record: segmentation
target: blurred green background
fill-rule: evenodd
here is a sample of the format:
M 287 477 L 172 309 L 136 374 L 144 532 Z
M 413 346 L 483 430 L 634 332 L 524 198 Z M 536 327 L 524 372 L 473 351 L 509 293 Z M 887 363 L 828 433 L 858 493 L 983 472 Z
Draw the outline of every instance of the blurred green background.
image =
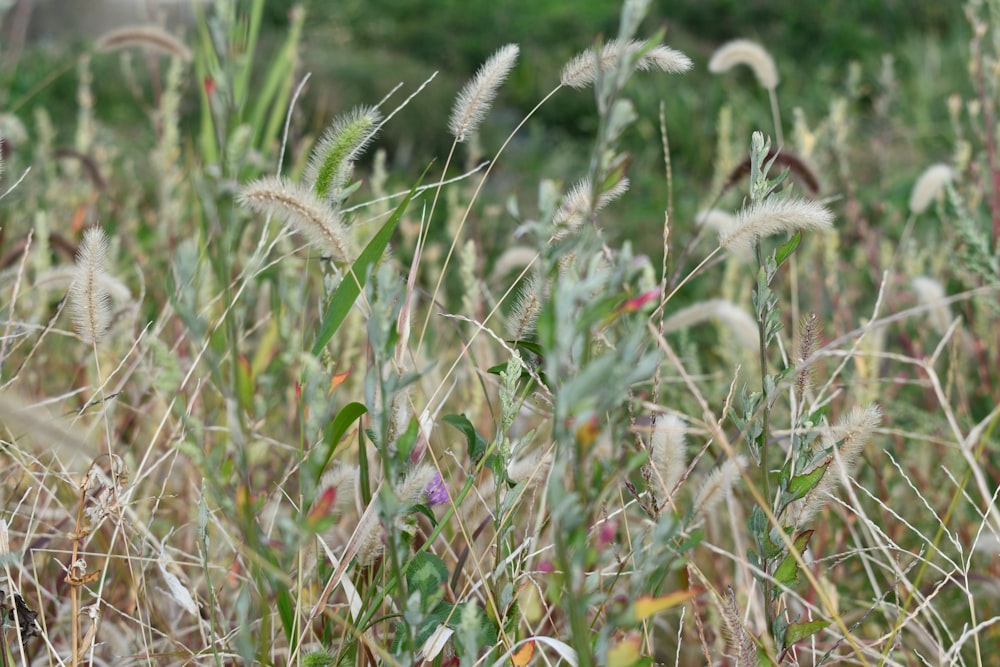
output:
M 773 54 L 782 79 L 778 90 L 786 136 L 790 134 L 794 108 L 799 107 L 808 123 L 817 123 L 828 113 L 831 100 L 847 91 L 850 63 L 859 64 L 850 112 L 857 133 L 855 145 L 867 147 L 865 132 L 888 134 L 875 110 L 884 53 L 893 55 L 896 76 L 889 141 L 880 141 L 878 161 L 908 165 L 880 186 L 904 200 L 910 182 L 928 162 L 947 159 L 951 139 L 939 131 L 947 124 L 946 97 L 955 91 L 967 96 L 971 88 L 966 71 L 969 31 L 960 2 L 929 0 L 832 0 L 827 2 L 712 0 L 695 2 L 653 2 L 644 34 L 666 27 L 666 43 L 687 53 L 695 61 L 695 70 L 682 76 L 639 75 L 629 90 L 642 116 L 628 138 L 634 194 L 615 213 L 623 234 L 659 236 L 666 201 L 657 114 L 661 101 L 665 106 L 675 176 L 675 202 L 681 223 L 710 200 L 719 109 L 728 104 L 733 110 L 733 136 L 748 138 L 754 128 L 774 133 L 767 97 L 745 67 L 718 77 L 708 74 L 705 66 L 713 50 L 729 39 L 743 37 L 759 41 Z M 547 1 L 527 0 L 304 0 L 307 16 L 301 71 L 313 74 L 298 111 L 302 131 L 319 133 L 335 115 L 358 105 L 375 103 L 398 83 L 405 84 L 399 100 L 437 70 L 438 79 L 385 128 L 378 145 L 387 149 L 389 165 L 404 178 L 419 174 L 431 159 L 444 157 L 452 140 L 445 127 L 455 93 L 493 51 L 509 41 L 521 45 L 521 59 L 482 130 L 482 151 L 488 157 L 520 119 L 557 84 L 561 65 L 600 36 L 614 36 L 621 4 L 616 0 Z M 63 130 L 71 133 L 75 115 L 76 73 L 72 60 L 86 41 L 73 12 L 94 14 L 97 0 L 61 1 L 37 4 L 24 53 L 2 73 L 4 106 L 27 120 L 34 105 L 45 105 Z M 508 151 L 492 183 L 494 204 L 511 192 L 533 193 L 541 177 L 572 181 L 582 175 L 596 121 L 590 92 L 565 90 L 544 105 Z M 126 133 L 131 124 L 148 128 L 145 110 L 122 86 L 121 66 L 117 58 L 93 58 L 98 119 Z M 267 2 L 266 34 L 257 57 L 264 61 L 282 39 L 293 0 Z M 155 16 L 168 4 L 135 2 L 140 14 Z M 190 83 L 188 113 L 193 128 L 197 101 Z M 62 19 L 62 28 L 44 27 L 54 13 Z M 5 44 L 11 44 L 8 24 Z

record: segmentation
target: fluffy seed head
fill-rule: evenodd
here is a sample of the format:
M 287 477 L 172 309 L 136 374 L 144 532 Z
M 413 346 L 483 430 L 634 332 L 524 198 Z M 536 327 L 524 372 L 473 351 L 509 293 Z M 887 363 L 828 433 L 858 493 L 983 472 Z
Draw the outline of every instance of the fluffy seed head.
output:
M 911 192 L 909 203 L 909 208 L 912 214 L 919 214 L 925 211 L 949 182 L 954 179 L 954 169 L 946 164 L 939 163 L 928 167 L 917 180 Z
M 508 467 L 507 473 L 509 478 L 516 483 L 528 481 L 532 484 L 537 484 L 545 479 L 551 466 L 553 458 L 550 453 L 535 452 L 512 461 Z
M 875 403 L 862 408 L 854 408 L 847 416 L 842 418 L 823 435 L 822 442 L 823 447 L 832 451 L 831 455 L 819 463 L 817 467 L 826 466 L 827 470 L 814 489 L 803 498 L 792 503 L 788 509 L 788 519 L 791 525 L 801 526 L 807 523 L 826 503 L 831 493 L 840 482 L 846 483 L 856 467 L 861 454 L 876 428 L 880 425 L 882 418 L 882 411 Z
M 516 62 L 520 48 L 515 44 L 508 44 L 494 53 L 478 71 L 476 75 L 460 92 L 455 102 L 449 124 L 449 130 L 458 142 L 464 142 L 477 130 L 479 125 L 485 117 L 496 96 L 498 88 L 506 79 Z
M 750 350 L 756 350 L 759 345 L 759 335 L 757 323 L 751 315 L 737 305 L 725 299 L 713 299 L 696 303 L 675 312 L 663 322 L 663 333 L 670 333 L 687 328 L 711 319 L 716 319 L 727 329 L 732 333 L 735 339 Z
M 521 287 L 508 320 L 508 331 L 515 340 L 523 340 L 534 332 L 538 314 L 540 310 L 542 293 L 542 289 L 537 279 L 532 275 L 522 281 Z
M 800 230 L 824 230 L 832 227 L 833 215 L 826 207 L 808 200 L 797 198 L 784 198 L 772 196 L 754 203 L 740 211 L 737 217 L 738 225 L 729 232 L 720 233 L 720 243 L 723 247 L 749 253 L 757 239 L 781 233 L 788 233 Z
M 946 295 L 944 287 L 937 281 L 932 278 L 924 276 L 917 276 L 912 279 L 911 286 L 920 303 L 929 307 L 928 319 L 935 332 L 943 335 L 951 324 L 952 316 L 949 306 L 944 302 Z
M 750 67 L 761 86 L 772 91 L 779 84 L 779 78 L 775 62 L 769 53 L 759 44 L 753 41 L 744 39 L 738 39 L 726 43 L 720 47 L 713 53 L 708 66 L 710 72 L 718 74 L 724 72 L 737 65 L 746 65 Z
M 106 262 L 108 251 L 108 239 L 102 228 L 92 227 L 85 232 L 77 255 L 75 275 L 69 290 L 70 313 L 78 332 L 85 343 L 92 344 L 99 342 L 109 328 L 111 319 L 111 309 L 110 296 L 106 286 Z
M 375 135 L 381 118 L 380 112 L 375 107 L 360 107 L 343 116 L 336 119 L 312 152 L 305 179 L 320 198 L 336 198 L 340 190 L 348 184 L 353 168 L 353 163 L 369 144 Z
M 185 44 L 169 33 L 156 25 L 140 25 L 136 26 L 126 26 L 106 33 L 97 39 L 94 47 L 99 51 L 113 51 L 137 46 L 146 48 L 153 51 L 180 58 L 185 61 L 190 61 L 192 57 L 191 51 Z
M 671 494 L 687 468 L 686 439 L 683 420 L 673 415 L 660 415 L 655 417 L 650 438 L 650 461 L 653 472 L 653 479 L 657 486 L 657 497 L 661 502 Z
M 553 224 L 557 227 L 556 238 L 560 238 L 576 230 L 593 214 L 597 213 L 626 192 L 630 185 L 629 179 L 623 177 L 613 186 L 599 195 L 593 211 L 591 209 L 592 186 L 589 178 L 585 178 L 578 182 L 564 198 L 562 203 L 553 218 Z
M 496 261 L 491 273 L 491 280 L 498 281 L 514 270 L 520 270 L 534 262 L 539 257 L 540 253 L 537 249 L 527 246 L 513 246 L 504 251 Z
M 637 52 L 644 46 L 644 42 L 633 40 L 625 42 L 619 39 L 605 43 L 596 55 L 593 49 L 587 49 L 570 60 L 561 70 L 561 85 L 576 88 L 585 88 L 596 82 L 598 71 L 607 72 L 613 69 L 620 60 Z M 668 73 L 680 73 L 691 69 L 692 61 L 684 54 L 670 47 L 659 45 L 643 54 L 635 64 L 635 68 L 640 71 L 658 70 Z
M 238 201 L 241 205 L 263 214 L 274 216 L 300 233 L 318 250 L 342 262 L 350 261 L 352 257 L 346 231 L 339 215 L 312 190 L 276 177 L 266 177 L 252 182 L 245 186 L 239 194 Z
M 722 465 L 716 468 L 708 475 L 693 502 L 693 515 L 696 521 L 701 521 L 717 507 L 729 494 L 735 480 L 739 477 L 741 469 L 747 465 L 747 460 L 743 455 L 738 457 L 726 460 Z

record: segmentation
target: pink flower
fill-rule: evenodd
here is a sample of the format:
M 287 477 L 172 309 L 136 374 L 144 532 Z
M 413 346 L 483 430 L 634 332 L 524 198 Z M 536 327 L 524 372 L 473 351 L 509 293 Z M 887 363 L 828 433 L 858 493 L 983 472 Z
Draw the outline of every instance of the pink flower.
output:
M 635 312 L 639 310 L 648 303 L 659 299 L 661 293 L 659 289 L 654 289 L 631 299 L 626 300 L 619 308 L 619 312 Z

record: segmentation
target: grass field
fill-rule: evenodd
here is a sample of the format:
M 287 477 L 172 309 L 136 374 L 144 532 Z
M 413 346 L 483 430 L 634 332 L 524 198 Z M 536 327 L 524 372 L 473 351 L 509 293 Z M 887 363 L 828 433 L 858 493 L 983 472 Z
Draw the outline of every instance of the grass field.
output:
M 662 15 L 641 0 L 617 6 L 501 1 L 459 7 L 346 2 L 332 6 L 213 2 L 186 36 L 142 25 L 73 46 L 27 48 L 1 73 L 3 158 L 0 210 L 0 543 L 1 665 L 672 665 L 991 665 L 1000 646 L 998 418 L 1000 414 L 1000 177 L 997 125 L 1000 2 L 792 4 L 779 11 L 721 2 Z

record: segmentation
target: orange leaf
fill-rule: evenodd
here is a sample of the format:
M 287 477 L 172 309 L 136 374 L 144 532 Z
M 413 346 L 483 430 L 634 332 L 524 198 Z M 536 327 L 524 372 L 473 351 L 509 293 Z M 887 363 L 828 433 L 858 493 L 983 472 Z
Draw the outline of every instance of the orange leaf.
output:
M 351 373 L 353 369 L 349 369 L 349 370 L 339 373 L 333 375 L 330 382 L 329 392 L 333 391 L 347 380 Z
M 535 651 L 534 640 L 527 642 L 511 656 L 511 660 L 515 667 L 525 667 L 530 661 Z
M 630 667 L 636 663 L 642 657 L 640 651 L 640 638 L 638 634 L 633 633 L 625 637 L 619 642 L 608 649 L 607 658 L 607 663 L 608 667 Z
M 674 607 L 680 605 L 696 596 L 700 593 L 699 589 L 694 588 L 686 590 L 676 591 L 667 595 L 654 598 L 651 596 L 642 596 L 635 603 L 633 611 L 635 620 L 640 622 L 660 612 Z

